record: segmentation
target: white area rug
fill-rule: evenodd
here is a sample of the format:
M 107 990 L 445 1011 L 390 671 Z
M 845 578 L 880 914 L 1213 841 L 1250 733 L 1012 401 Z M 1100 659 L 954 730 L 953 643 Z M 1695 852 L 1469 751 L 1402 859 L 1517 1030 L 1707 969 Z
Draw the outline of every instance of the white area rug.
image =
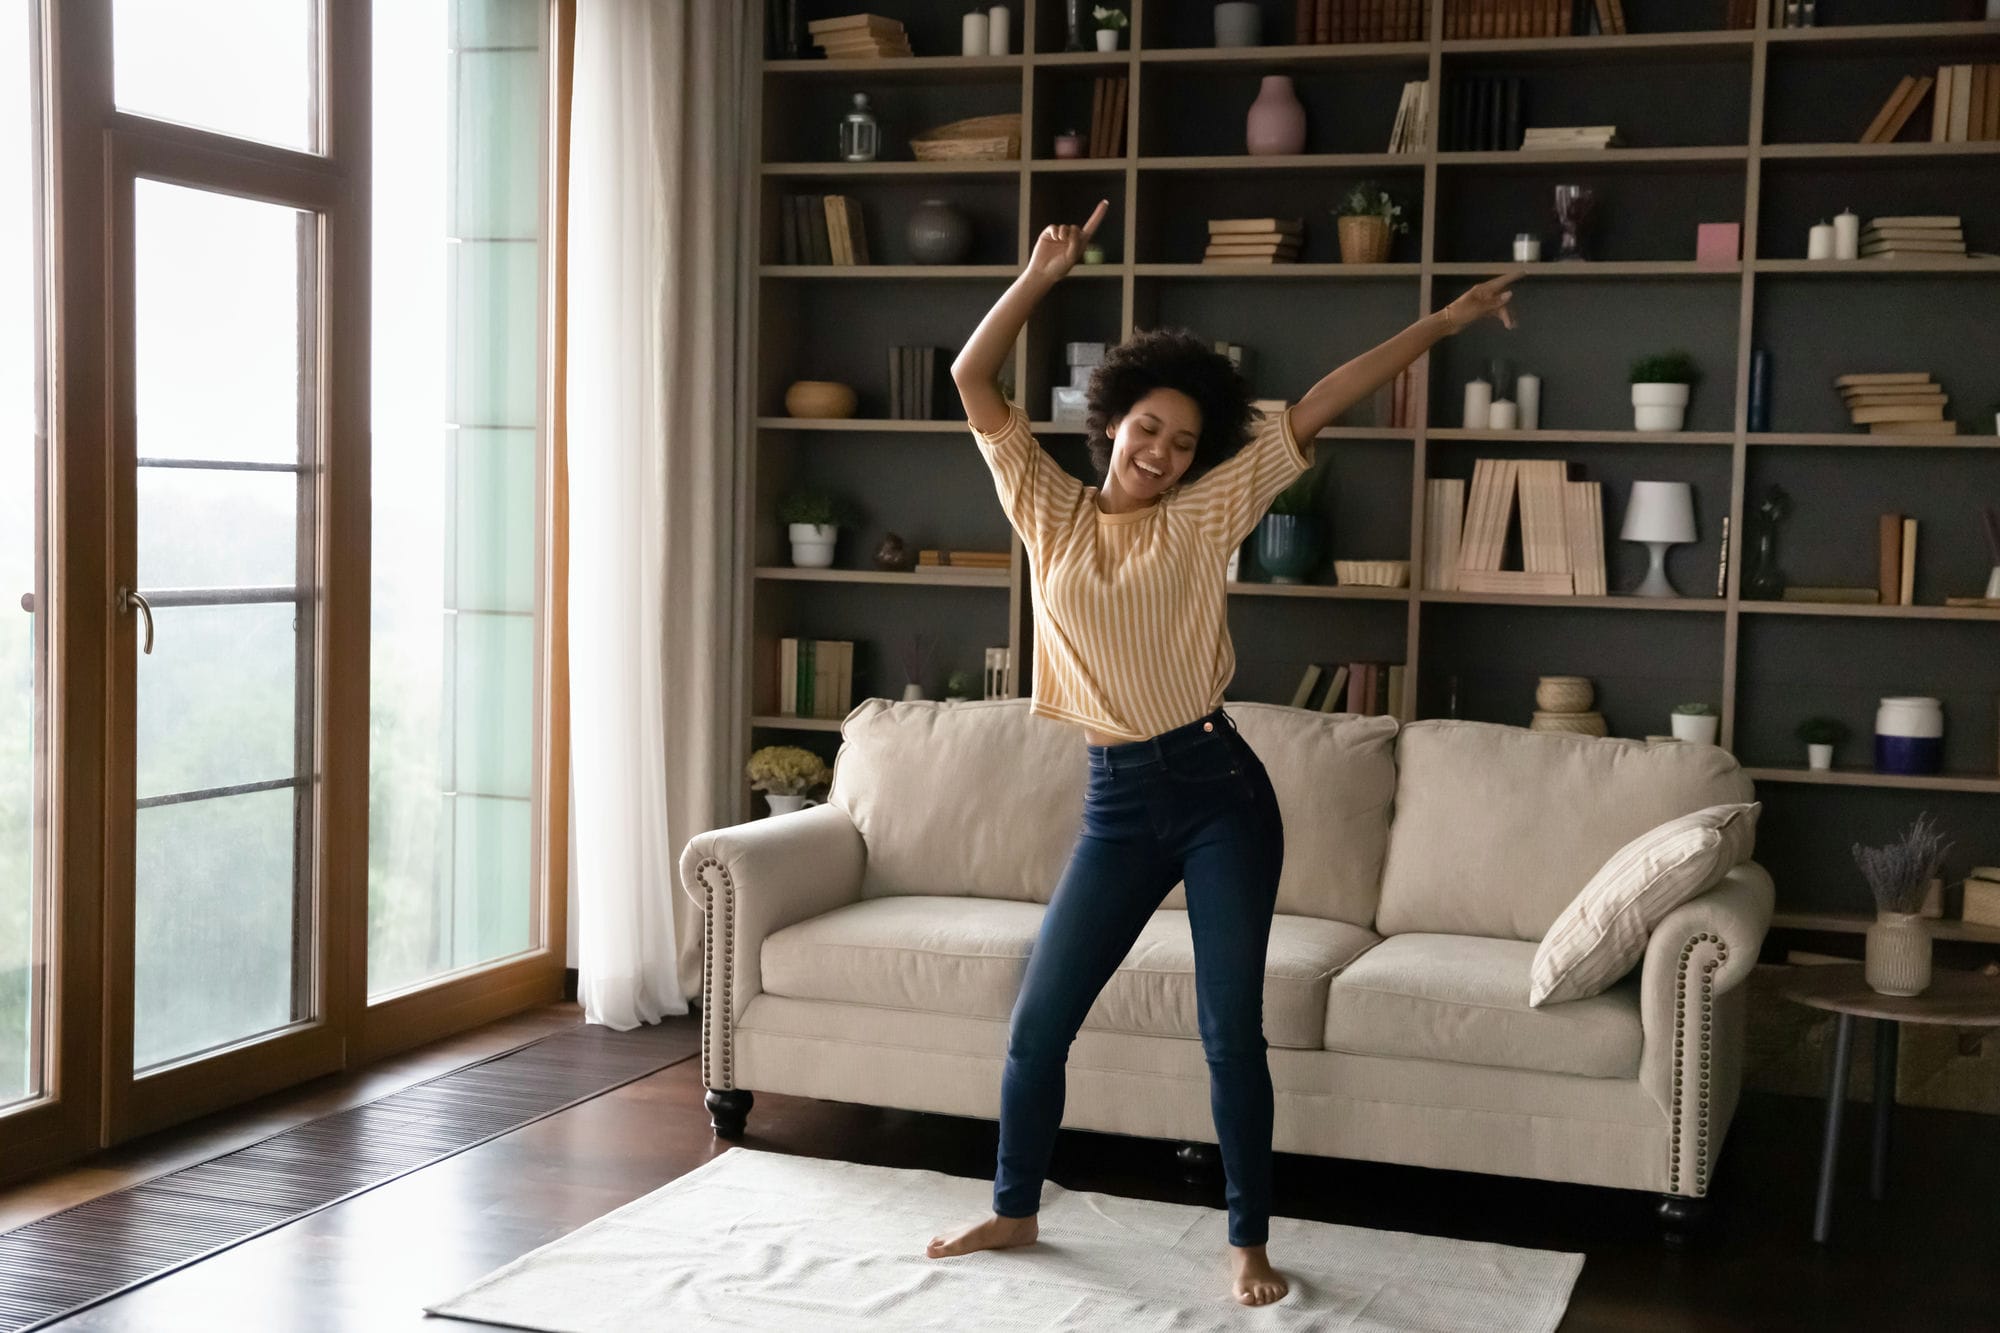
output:
M 1284 1300 L 1264 1307 L 1239 1306 L 1229 1298 L 1224 1211 L 1045 1187 L 1037 1245 L 933 1261 L 922 1253 L 928 1239 L 946 1226 L 991 1212 L 991 1182 L 922 1171 L 859 1165 L 733 1147 L 695 1170 L 500 1269 L 426 1312 L 552 1333 L 710 1328 L 850 1330 L 1192 1330 L 1247 1328 L 1498 1333 L 1554 1330 L 1566 1307 L 1583 1256 L 1272 1218 L 1268 1252 L 1292 1284 Z

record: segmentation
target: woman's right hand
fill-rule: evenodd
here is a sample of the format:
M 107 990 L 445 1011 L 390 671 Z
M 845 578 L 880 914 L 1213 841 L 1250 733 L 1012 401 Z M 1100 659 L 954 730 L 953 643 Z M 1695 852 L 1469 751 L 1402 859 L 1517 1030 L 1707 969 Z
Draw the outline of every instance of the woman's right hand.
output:
M 1087 221 L 1079 227 L 1067 224 L 1046 226 L 1037 239 L 1028 266 L 1029 272 L 1052 283 L 1061 279 L 1080 259 L 1108 209 L 1108 200 L 1101 199 Z

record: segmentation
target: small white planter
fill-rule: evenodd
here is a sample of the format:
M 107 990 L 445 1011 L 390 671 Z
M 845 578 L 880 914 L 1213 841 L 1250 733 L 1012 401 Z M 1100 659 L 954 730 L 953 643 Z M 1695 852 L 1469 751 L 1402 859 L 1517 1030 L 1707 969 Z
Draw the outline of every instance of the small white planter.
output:
M 1096 44 L 1099 52 L 1116 52 L 1119 48 L 1121 30 L 1112 28 L 1099 28 L 1096 32 Z
M 1634 383 L 1631 388 L 1636 430 L 1644 431 L 1676 431 L 1682 428 L 1690 390 L 1687 384 L 1661 383 Z
M 835 541 L 838 529 L 834 524 L 803 524 L 795 523 L 788 525 L 788 533 L 792 549 L 792 561 L 796 567 L 825 568 L 833 565 Z
M 1832 769 L 1834 746 L 1830 744 L 1809 744 L 1807 748 L 1808 752 L 1808 768 L 1814 771 L 1824 771 Z
M 819 803 L 816 799 L 796 794 L 791 795 L 767 793 L 766 800 L 773 815 L 793 813 Z
M 904 701 L 917 701 L 925 698 L 922 686 L 914 681 L 905 685 L 901 696 Z
M 1677 713 L 1671 716 L 1672 732 L 1677 740 L 1711 745 L 1715 744 L 1719 733 L 1719 716 Z

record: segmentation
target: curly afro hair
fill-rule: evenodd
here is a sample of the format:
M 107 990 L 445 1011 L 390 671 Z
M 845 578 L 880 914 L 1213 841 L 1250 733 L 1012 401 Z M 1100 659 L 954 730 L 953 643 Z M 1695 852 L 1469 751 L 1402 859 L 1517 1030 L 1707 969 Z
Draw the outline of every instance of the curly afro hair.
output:
M 1199 407 L 1202 425 L 1194 456 L 1181 480 L 1187 484 L 1239 451 L 1250 438 L 1251 388 L 1231 361 L 1186 329 L 1158 329 L 1139 332 L 1109 351 L 1104 362 L 1092 373 L 1087 391 L 1087 447 L 1101 481 L 1107 475 L 1113 450 L 1109 427 L 1154 389 L 1169 388 L 1185 394 Z

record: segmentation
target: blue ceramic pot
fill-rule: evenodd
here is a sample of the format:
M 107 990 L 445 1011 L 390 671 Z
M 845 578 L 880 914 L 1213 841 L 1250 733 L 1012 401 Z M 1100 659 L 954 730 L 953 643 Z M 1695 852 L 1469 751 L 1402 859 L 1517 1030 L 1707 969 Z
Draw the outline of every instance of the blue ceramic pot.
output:
M 1260 521 L 1257 531 L 1257 561 L 1275 583 L 1292 584 L 1302 582 L 1306 574 L 1316 566 L 1320 555 L 1319 534 L 1315 520 L 1305 516 L 1268 514 Z

